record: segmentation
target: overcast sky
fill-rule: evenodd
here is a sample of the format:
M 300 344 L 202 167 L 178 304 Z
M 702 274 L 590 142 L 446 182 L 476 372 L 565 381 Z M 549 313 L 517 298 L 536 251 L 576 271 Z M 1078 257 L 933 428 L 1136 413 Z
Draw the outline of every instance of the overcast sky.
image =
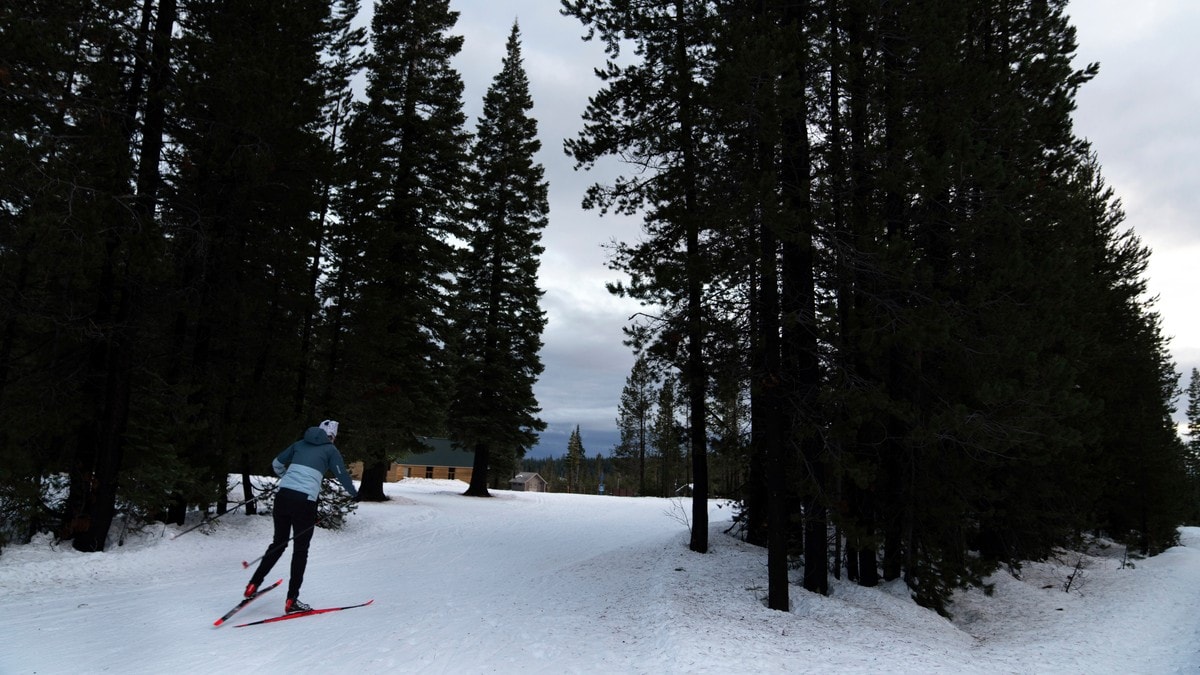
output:
M 1123 202 L 1127 223 L 1152 251 L 1147 277 L 1151 294 L 1158 296 L 1157 311 L 1161 314 L 1164 333 L 1172 338 L 1171 351 L 1186 388 L 1192 368 L 1200 368 L 1200 307 L 1196 302 L 1197 282 L 1200 278 L 1200 124 L 1196 115 L 1200 107 L 1200 79 L 1195 70 L 1200 64 L 1200 3 L 1195 0 L 1074 0 L 1067 8 L 1078 31 L 1078 64 L 1100 62 L 1100 74 L 1080 91 L 1075 119 L 1077 134 L 1090 140 L 1100 160 L 1106 180 Z M 1186 409 L 1186 399 L 1179 400 L 1179 410 Z
M 592 69 L 604 63 L 602 47 L 581 40 L 582 26 L 575 20 L 559 15 L 557 0 L 451 0 L 451 7 L 461 13 L 454 33 L 465 36 L 464 50 L 456 61 L 465 85 L 464 101 L 472 132 L 484 93 L 500 67 L 506 40 L 514 19 L 520 22 L 523 54 L 543 145 L 538 160 L 545 166 L 550 186 L 551 220 L 542 240 L 547 250 L 541 262 L 541 283 L 548 320 L 542 356 L 546 368 L 536 390 L 548 428 L 531 456 L 564 455 L 570 431 L 579 424 L 587 455 L 607 454 L 617 439 L 615 424 L 617 402 L 633 358 L 622 342 L 621 328 L 638 307 L 609 295 L 603 285 L 617 276 L 606 267 L 605 243 L 638 237 L 638 222 L 581 210 L 580 201 L 586 186 L 619 170 L 614 163 L 604 169 L 608 174 L 576 172 L 561 143 L 578 133 L 587 99 L 599 86 Z M 1099 61 L 1101 73 L 1079 93 L 1076 132 L 1093 143 L 1108 182 L 1123 201 L 1128 223 L 1153 251 L 1148 273 L 1151 292 L 1160 297 L 1157 306 L 1185 387 L 1191 368 L 1200 367 L 1200 309 L 1190 303 L 1200 261 L 1200 233 L 1195 214 L 1200 213 L 1200 135 L 1196 115 L 1200 105 L 1200 79 L 1193 70 L 1200 65 L 1200 3 L 1196 0 L 1074 0 L 1067 10 L 1078 29 L 1078 66 Z

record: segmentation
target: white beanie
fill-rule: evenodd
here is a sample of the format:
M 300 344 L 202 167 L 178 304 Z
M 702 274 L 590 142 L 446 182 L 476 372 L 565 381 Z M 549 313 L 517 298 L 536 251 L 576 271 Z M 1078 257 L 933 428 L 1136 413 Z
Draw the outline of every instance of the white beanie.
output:
M 331 440 L 338 434 L 338 422 L 333 420 L 324 420 L 319 424 L 319 428 L 323 430 Z

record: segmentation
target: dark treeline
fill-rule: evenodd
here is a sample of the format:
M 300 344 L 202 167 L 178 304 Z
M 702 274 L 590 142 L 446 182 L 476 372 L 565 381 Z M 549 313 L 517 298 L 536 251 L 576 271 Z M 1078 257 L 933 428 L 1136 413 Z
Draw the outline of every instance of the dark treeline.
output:
M 369 30 L 354 27 L 359 0 L 64 0 L 3 3 L 0 18 L 0 543 L 49 530 L 81 551 L 104 551 L 114 518 L 181 520 L 190 504 L 226 510 L 227 476 L 256 474 L 269 472 L 270 458 L 321 418 L 339 418 L 348 459 L 364 461 L 363 498 L 380 500 L 387 463 L 418 444 L 419 435 L 449 436 L 499 467 L 513 467 L 542 425 L 532 395 L 544 318 L 535 281 L 548 206 L 543 168 L 531 159 L 539 148 L 516 24 L 474 133 L 465 130 L 461 78 L 449 63 L 463 47 L 448 1 L 380 0 Z M 366 96 L 355 97 L 350 83 L 365 73 Z M 486 482 L 489 464 L 474 474 Z
M 636 169 L 587 193 L 591 207 L 644 216 L 643 239 L 614 246 L 611 266 L 629 279 L 611 289 L 653 307 L 627 330 L 638 357 L 619 406 L 621 471 L 645 494 L 662 494 L 662 473 L 685 461 L 699 497 L 736 490 L 747 539 L 768 548 L 769 606 L 787 610 L 789 569 L 802 560 L 804 589 L 825 593 L 831 574 L 867 585 L 903 578 L 918 602 L 944 612 L 951 592 L 1001 565 L 1045 557 L 1082 534 L 1101 533 L 1151 554 L 1173 544 L 1181 519 L 1195 514 L 1195 477 L 1171 418 L 1179 381 L 1144 286 L 1148 251 L 1129 229 L 1087 143 L 1071 130 L 1075 94 L 1098 70 L 1072 68 L 1076 39 L 1062 0 L 947 0 L 882 3 L 864 0 L 648 1 L 566 0 L 563 5 L 610 54 L 580 133 L 566 148 L 583 167 L 611 154 Z M 708 535 L 697 499 L 691 549 L 704 552 Z M 674 405 L 666 424 L 655 416 Z

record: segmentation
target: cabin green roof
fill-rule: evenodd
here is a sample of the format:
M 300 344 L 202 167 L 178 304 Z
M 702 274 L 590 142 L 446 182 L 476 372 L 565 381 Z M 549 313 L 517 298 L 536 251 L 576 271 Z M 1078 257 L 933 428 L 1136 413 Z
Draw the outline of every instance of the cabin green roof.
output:
M 398 464 L 414 466 L 438 466 L 472 468 L 474 464 L 474 453 L 456 446 L 451 440 L 442 438 L 419 437 L 420 441 L 430 449 L 426 452 L 414 453 L 400 458 Z

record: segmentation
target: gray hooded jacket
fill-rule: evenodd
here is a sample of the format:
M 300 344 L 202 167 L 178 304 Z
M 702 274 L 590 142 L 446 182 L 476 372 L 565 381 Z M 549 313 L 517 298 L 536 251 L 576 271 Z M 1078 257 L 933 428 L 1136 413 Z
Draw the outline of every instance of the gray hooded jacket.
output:
M 286 488 L 305 493 L 310 501 L 315 501 L 319 495 L 323 478 L 326 472 L 331 472 L 352 497 L 357 496 L 357 490 L 338 450 L 333 444 L 324 430 L 315 426 L 308 429 L 304 434 L 303 439 L 291 445 L 276 457 L 273 462 L 273 468 L 276 474 L 281 477 L 278 488 Z

